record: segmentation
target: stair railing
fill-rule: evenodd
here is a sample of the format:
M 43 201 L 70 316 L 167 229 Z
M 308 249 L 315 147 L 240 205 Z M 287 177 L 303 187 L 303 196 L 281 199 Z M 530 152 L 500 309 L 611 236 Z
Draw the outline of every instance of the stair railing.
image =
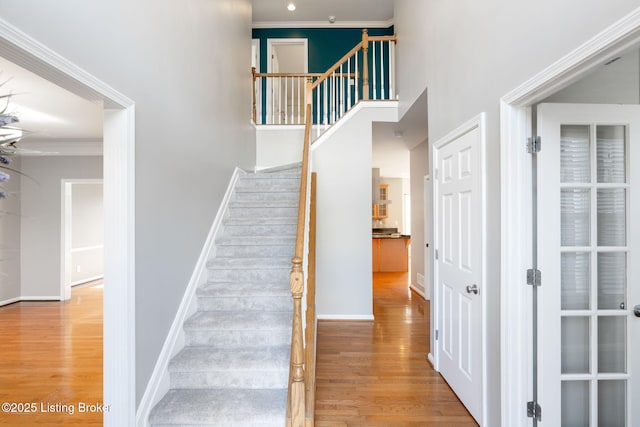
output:
M 395 98 L 395 36 L 369 37 L 365 28 L 361 42 L 322 75 L 306 75 L 304 120 L 305 124 L 295 250 L 290 277 L 290 288 L 293 300 L 293 312 L 287 420 L 287 427 L 314 427 L 316 333 L 315 292 L 315 199 L 316 175 L 310 171 L 309 161 L 312 132 L 315 126 L 316 139 L 361 100 L 390 100 Z M 254 84 L 254 122 L 256 118 L 256 92 Z M 303 301 L 306 301 L 306 319 L 302 312 Z M 254 83 L 260 74 L 254 72 Z M 368 57 L 371 49 L 371 65 Z M 306 267 L 303 259 L 307 254 Z
M 253 86 L 253 98 L 252 117 L 255 124 L 284 125 L 304 125 L 306 120 L 305 113 L 305 107 L 307 103 L 305 90 L 308 79 L 316 80 L 322 73 L 259 73 L 254 66 L 252 70 Z

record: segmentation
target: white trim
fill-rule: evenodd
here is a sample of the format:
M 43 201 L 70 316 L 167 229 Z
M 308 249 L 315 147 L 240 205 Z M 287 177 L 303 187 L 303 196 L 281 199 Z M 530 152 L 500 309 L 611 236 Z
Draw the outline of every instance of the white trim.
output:
M 53 301 L 57 302 L 60 301 L 60 297 L 58 295 L 54 296 L 21 296 L 18 301 Z
M 421 287 L 420 285 L 414 285 L 412 282 L 409 287 L 412 290 L 422 297 L 423 298 L 428 301 L 429 299 L 426 297 L 425 292 Z
M 486 113 L 482 112 L 441 138 L 432 145 L 430 159 L 430 170 L 436 170 L 436 153 L 440 148 L 477 128 L 480 134 L 479 151 L 481 170 L 480 175 L 481 183 L 480 187 L 481 195 L 481 249 L 482 256 L 481 263 L 481 283 L 479 283 L 482 314 L 481 328 L 482 340 L 482 398 L 482 411 L 480 425 L 488 426 L 488 389 L 487 366 L 488 362 L 487 347 L 487 302 L 486 297 L 488 284 L 487 279 L 487 221 L 486 208 L 487 204 L 486 177 Z M 440 310 L 439 301 L 441 301 L 438 289 L 438 261 L 433 261 L 434 275 L 433 297 L 434 319 L 430 333 L 433 334 L 435 330 L 439 329 L 438 316 Z M 438 207 L 437 202 L 437 186 L 434 182 L 432 196 L 433 215 L 432 219 L 434 231 L 437 226 Z M 439 352 L 441 340 L 435 341 L 434 369 L 439 370 Z M 438 234 L 434 233 L 434 248 L 439 248 Z
M 185 345 L 184 331 L 183 326 L 186 319 L 196 311 L 197 307 L 196 291 L 198 286 L 206 282 L 208 272 L 206 264 L 215 251 L 215 239 L 220 233 L 222 229 L 222 223 L 234 190 L 238 177 L 247 173 L 236 167 L 232 175 L 225 194 L 198 259 L 176 315 L 158 358 L 152 374 L 138 408 L 136 415 L 136 426 L 141 427 L 149 426 L 148 420 L 151 410 L 161 399 L 170 388 L 168 367 L 171 357 L 178 353 Z
M 525 270 L 531 267 L 531 165 L 525 149 L 525 142 L 530 133 L 530 117 L 529 106 L 545 98 L 584 76 L 595 67 L 609 58 L 640 42 L 640 7 L 633 11 L 564 57 L 505 95 L 501 100 L 501 299 L 501 425 L 518 427 L 531 425 L 523 409 L 524 402 L 531 399 L 532 382 L 531 373 L 531 360 L 532 345 L 526 337 L 530 336 L 532 327 L 531 304 L 531 290 L 525 283 Z
M 103 144 L 102 140 L 86 140 L 42 141 L 32 140 L 20 141 L 20 147 L 25 151 L 21 152 L 21 156 L 103 156 Z
M 71 285 L 72 287 L 97 280 L 104 279 L 104 276 L 102 275 L 97 275 L 99 276 L 95 276 L 79 280 L 71 283 Z
M 22 301 L 20 297 L 14 297 L 16 298 L 12 298 L 2 301 L 0 301 L 0 307 L 18 302 Z
M 433 355 L 430 351 L 427 355 L 427 359 L 429 363 L 430 363 L 432 368 L 433 368 L 435 372 L 437 372 L 439 371 L 436 369 Z
M 335 314 L 317 314 L 317 320 L 333 320 L 356 321 L 374 321 L 374 315 L 349 315 L 343 314 L 345 315 Z
M 104 245 L 93 245 L 95 246 L 90 246 L 75 248 L 71 249 L 70 253 L 74 253 L 81 252 L 95 250 L 104 248 Z
M 383 21 L 336 21 L 333 24 L 327 21 L 256 21 L 252 22 L 252 28 L 257 29 L 290 28 L 298 29 L 307 28 L 388 28 L 394 24 L 393 19 Z

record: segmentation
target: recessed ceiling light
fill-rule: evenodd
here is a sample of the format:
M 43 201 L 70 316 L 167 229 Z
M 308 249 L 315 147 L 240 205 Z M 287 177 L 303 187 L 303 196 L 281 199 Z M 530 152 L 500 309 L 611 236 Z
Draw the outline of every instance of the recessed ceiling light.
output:
M 288 4 L 287 9 L 292 12 L 296 10 L 296 8 L 295 4 L 291 2 L 291 3 Z

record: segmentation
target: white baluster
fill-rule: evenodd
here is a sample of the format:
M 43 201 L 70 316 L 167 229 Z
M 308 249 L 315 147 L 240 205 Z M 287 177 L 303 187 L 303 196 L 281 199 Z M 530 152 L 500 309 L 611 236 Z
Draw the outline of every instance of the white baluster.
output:
M 355 75 L 354 79 L 355 83 L 355 103 L 358 103 L 359 99 L 359 78 L 358 57 L 358 52 L 356 52 L 355 55 Z
M 336 89 L 336 78 L 335 69 L 332 73 L 331 90 L 331 124 L 335 123 L 336 119 L 336 113 L 337 105 L 336 94 L 337 96 Z
M 285 76 L 285 80 L 284 89 L 285 89 L 284 96 L 284 110 L 283 108 L 284 116 L 284 120 L 285 124 L 288 124 L 288 77 Z
M 349 57 L 347 61 L 347 111 L 351 109 L 351 57 Z
M 395 97 L 395 44 L 392 40 L 389 43 L 389 74 L 390 72 L 389 79 L 389 99 L 393 100 Z
M 372 62 L 371 60 L 373 75 L 373 81 L 372 79 L 373 87 L 373 100 L 377 100 L 377 92 L 376 71 L 376 44 L 374 41 L 372 44 Z
M 384 66 L 384 46 L 383 41 L 380 41 L 380 58 L 381 80 L 381 99 L 386 99 L 385 91 L 385 87 Z
M 323 122 L 324 126 L 325 131 L 328 124 L 328 90 L 327 85 L 328 81 L 329 80 L 325 79 L 322 84 L 323 84 L 323 114 L 324 118 Z
M 320 135 L 321 114 L 320 107 L 320 97 L 321 93 L 320 92 L 320 86 L 316 86 L 316 121 L 317 137 L 321 136 Z

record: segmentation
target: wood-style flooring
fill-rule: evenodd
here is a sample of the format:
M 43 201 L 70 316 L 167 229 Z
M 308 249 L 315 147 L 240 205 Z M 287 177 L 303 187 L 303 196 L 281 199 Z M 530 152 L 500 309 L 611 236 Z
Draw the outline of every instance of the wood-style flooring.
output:
M 0 415 L 0 425 L 17 426 L 63 426 L 68 425 L 97 426 L 102 425 L 103 413 L 82 412 L 81 403 L 91 405 L 102 403 L 103 385 L 103 293 L 100 285 L 76 287 L 72 291 L 72 298 L 65 302 L 21 302 L 0 308 L 0 401 L 3 405 Z M 6 402 L 10 404 L 9 409 L 23 411 L 19 413 L 7 412 Z
M 315 422 L 316 427 L 404 427 L 431 426 L 452 427 L 477 425 L 473 419 L 441 376 L 435 372 L 426 358 L 429 351 L 429 303 L 408 289 L 408 278 L 406 273 L 374 273 L 374 311 L 375 321 L 320 321 L 318 327 Z

